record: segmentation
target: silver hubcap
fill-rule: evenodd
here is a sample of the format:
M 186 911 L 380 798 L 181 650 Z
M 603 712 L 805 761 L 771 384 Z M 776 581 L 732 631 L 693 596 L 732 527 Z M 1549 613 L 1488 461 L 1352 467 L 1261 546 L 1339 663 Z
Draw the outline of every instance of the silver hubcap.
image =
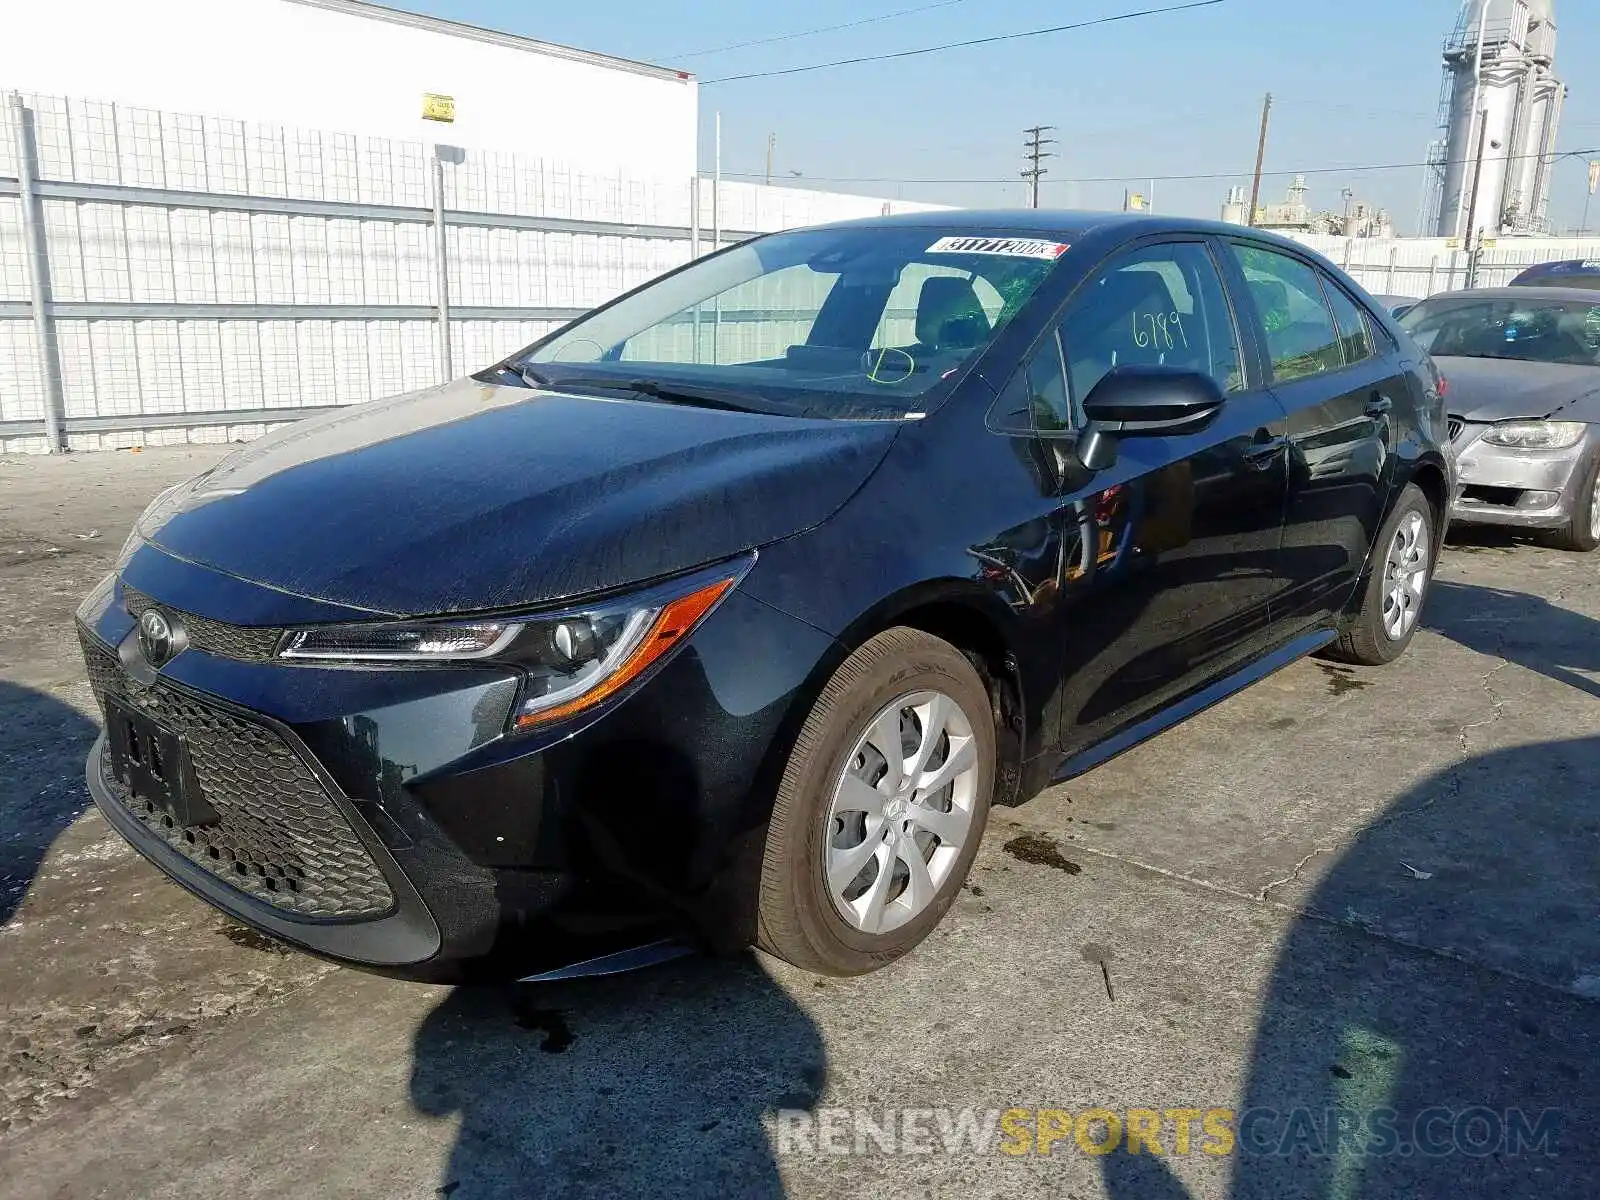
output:
M 970 718 L 954 700 L 939 692 L 923 691 L 902 696 L 878 712 L 856 744 L 836 784 L 825 830 L 824 865 L 827 889 L 839 914 L 855 928 L 874 935 L 894 930 L 924 911 L 949 878 L 969 837 L 978 781 L 978 752 Z
M 1589 515 L 1591 540 L 1600 540 L 1600 477 L 1597 477 L 1594 491 L 1592 495 Z
M 1421 513 L 1414 511 L 1406 515 L 1389 548 L 1386 565 L 1383 622 L 1385 632 L 1390 640 L 1398 641 L 1410 631 L 1417 619 L 1428 580 L 1430 551 L 1426 523 Z

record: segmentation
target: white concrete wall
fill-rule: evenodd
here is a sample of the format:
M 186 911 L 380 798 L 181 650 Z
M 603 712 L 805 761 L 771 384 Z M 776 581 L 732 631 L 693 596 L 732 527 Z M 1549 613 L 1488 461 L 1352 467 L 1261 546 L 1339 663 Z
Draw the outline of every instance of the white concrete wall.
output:
M 397 22 L 375 6 L 347 5 L 359 14 L 292 0 L 5 0 L 0 6 L 0 88 L 50 95 L 83 96 L 140 107 L 374 136 L 520 152 L 595 170 L 626 169 L 630 174 L 687 180 L 695 173 L 697 84 L 673 71 L 614 61 L 605 64 L 562 57 L 561 48 L 524 48 Z M 422 120 L 422 95 L 431 92 L 455 97 L 457 118 L 453 125 Z

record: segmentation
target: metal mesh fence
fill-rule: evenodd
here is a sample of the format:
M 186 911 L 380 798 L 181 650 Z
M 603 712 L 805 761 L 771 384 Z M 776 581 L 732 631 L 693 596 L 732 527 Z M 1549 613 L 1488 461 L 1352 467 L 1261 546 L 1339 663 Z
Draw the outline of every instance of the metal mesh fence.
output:
M 437 383 L 443 374 L 437 228 L 433 227 L 434 150 L 425 144 L 52 97 L 0 104 L 0 452 L 47 450 L 46 418 L 52 411 L 74 447 L 245 439 L 307 410 L 368 400 Z M 526 154 L 452 149 L 438 166 L 443 186 L 448 361 L 456 372 L 475 370 L 540 337 L 572 317 L 687 261 L 697 212 L 702 252 L 710 251 L 713 210 L 727 240 L 776 229 L 934 206 L 746 183 L 655 179 L 587 170 Z M 1468 255 L 1438 239 L 1354 240 L 1303 236 L 1374 293 L 1420 296 L 1467 285 Z M 1483 250 L 1475 278 L 1483 285 L 1503 284 L 1528 264 L 1560 258 L 1600 257 L 1600 240 L 1519 239 Z M 733 311 L 726 341 L 709 354 L 755 354 Z M 35 320 L 30 268 L 44 272 L 45 328 Z M 29 238 L 28 203 L 39 236 Z
M 438 383 L 442 370 L 432 148 L 424 144 L 53 97 L 25 97 L 22 138 L 13 104 L 0 105 L 0 451 L 44 450 L 49 371 L 32 311 L 21 153 L 29 153 L 62 426 L 71 447 L 245 439 L 303 410 L 354 403 Z M 449 359 L 456 372 L 475 370 L 548 333 L 562 322 L 689 259 L 694 183 L 589 171 L 534 156 L 494 151 L 452 151 L 442 158 Z M 885 201 L 725 182 L 717 200 L 725 237 L 881 212 Z M 702 252 L 711 250 L 712 184 L 701 180 Z M 894 201 L 896 211 L 931 207 Z
M 1468 252 L 1444 238 L 1347 239 L 1322 235 L 1298 235 L 1297 239 L 1337 263 L 1372 294 L 1420 297 L 1469 287 L 1469 276 L 1476 287 L 1504 286 L 1527 267 L 1546 261 L 1600 258 L 1600 238 L 1524 238 L 1497 240 L 1481 249 L 1475 273 L 1471 271 Z

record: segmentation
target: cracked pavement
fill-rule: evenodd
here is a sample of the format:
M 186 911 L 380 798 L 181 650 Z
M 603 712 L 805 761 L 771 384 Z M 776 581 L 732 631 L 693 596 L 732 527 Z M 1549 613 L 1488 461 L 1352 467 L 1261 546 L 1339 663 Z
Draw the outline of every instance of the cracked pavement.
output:
M 397 983 L 321 964 L 240 930 L 163 880 L 86 809 L 81 761 L 97 722 L 68 619 L 148 497 L 216 458 L 202 448 L 0 461 L 0 964 L 0 1197 L 26 1197 L 679 1195 L 1181 1197 L 1496 1197 L 1600 1194 L 1600 1071 L 1600 556 L 1564 555 L 1502 534 L 1466 533 L 1446 552 L 1412 651 L 1389 669 L 1353 669 L 1305 660 L 1098 770 L 994 817 L 967 891 L 918 953 L 866 979 L 819 980 L 753 954 L 724 962 L 688 961 L 626 977 L 491 993 Z M 1086 1155 L 1067 1139 L 1050 1153 L 778 1154 L 773 1113 L 790 1108 L 1225 1107 L 1319 1110 L 1348 1105 L 1562 1113 L 1554 1153 L 1344 1156 L 1301 1146 L 1289 1155 L 1144 1154 Z M 1071 870 L 1013 856 L 1003 845 L 1025 834 L 1053 843 Z

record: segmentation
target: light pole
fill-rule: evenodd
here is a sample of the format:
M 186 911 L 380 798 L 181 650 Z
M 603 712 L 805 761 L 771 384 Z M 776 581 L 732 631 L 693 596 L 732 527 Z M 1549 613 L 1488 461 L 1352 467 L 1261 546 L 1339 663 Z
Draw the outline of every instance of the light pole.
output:
M 1466 245 L 1468 251 L 1467 284 L 1469 288 L 1475 286 L 1482 239 L 1474 233 L 1487 137 L 1488 111 L 1486 107 L 1479 112 L 1479 127 L 1475 166 L 1472 179 L 1470 200 L 1467 214 Z

